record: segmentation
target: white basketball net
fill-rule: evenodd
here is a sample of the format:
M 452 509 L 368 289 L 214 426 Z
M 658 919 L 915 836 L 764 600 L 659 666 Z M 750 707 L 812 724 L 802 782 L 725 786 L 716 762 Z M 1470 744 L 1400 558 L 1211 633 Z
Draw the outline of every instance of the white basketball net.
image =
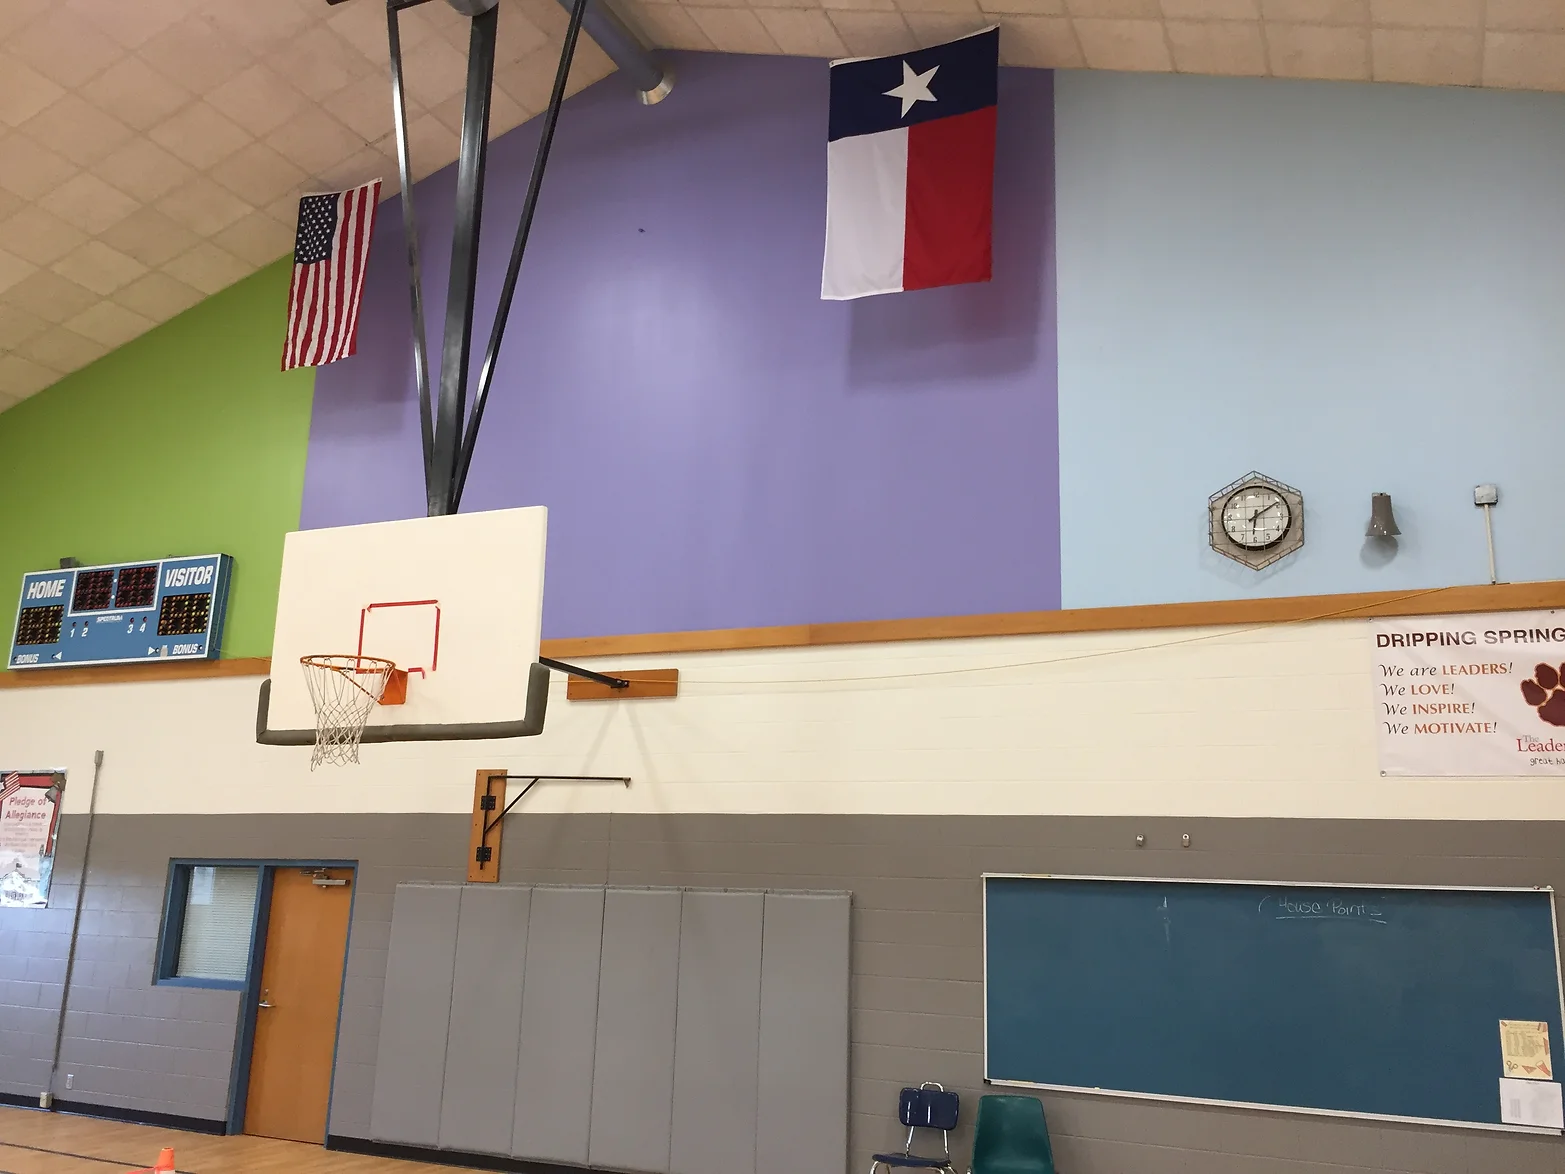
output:
M 360 742 L 368 717 L 380 699 L 395 665 L 392 661 L 374 657 L 351 655 L 302 657 L 301 664 L 316 715 L 316 740 L 311 759 L 311 770 L 322 764 L 345 765 L 358 763 Z

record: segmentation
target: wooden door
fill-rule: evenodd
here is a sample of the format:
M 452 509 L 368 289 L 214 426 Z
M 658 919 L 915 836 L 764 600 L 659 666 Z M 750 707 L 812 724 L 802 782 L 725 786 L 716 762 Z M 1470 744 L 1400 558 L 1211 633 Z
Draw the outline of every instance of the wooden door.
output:
M 351 899 L 350 884 L 322 885 L 311 872 L 281 866 L 275 870 L 262 969 L 260 1006 L 257 1011 L 245 1117 L 245 1133 L 318 1144 L 324 1143 Z M 333 870 L 320 879 L 345 880 L 350 870 Z

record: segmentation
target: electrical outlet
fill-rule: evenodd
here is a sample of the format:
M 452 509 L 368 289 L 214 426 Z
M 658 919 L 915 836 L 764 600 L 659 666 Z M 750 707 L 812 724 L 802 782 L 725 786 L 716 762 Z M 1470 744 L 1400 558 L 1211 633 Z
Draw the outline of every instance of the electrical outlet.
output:
M 73 1090 L 74 1074 L 67 1074 L 65 1080 L 65 1086 L 66 1090 Z

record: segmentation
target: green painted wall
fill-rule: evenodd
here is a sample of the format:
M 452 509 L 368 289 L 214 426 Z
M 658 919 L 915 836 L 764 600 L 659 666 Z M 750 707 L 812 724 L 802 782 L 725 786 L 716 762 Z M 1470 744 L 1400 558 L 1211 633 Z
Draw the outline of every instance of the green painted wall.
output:
M 279 372 L 290 264 L 285 258 L 0 414 L 0 619 L 8 648 L 22 572 L 53 567 L 66 555 L 88 564 L 215 552 L 233 555 L 235 570 L 224 643 L 225 657 L 269 656 L 284 534 L 298 526 L 315 372 Z

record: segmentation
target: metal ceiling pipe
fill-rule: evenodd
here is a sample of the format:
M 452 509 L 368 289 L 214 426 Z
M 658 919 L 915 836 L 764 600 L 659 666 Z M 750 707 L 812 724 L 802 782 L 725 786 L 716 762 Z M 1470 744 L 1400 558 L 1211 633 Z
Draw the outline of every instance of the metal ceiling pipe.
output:
M 583 28 L 636 87 L 639 101 L 645 105 L 654 105 L 663 100 L 672 90 L 675 78 L 672 70 L 657 60 L 611 5 L 610 0 L 590 0 L 583 19 Z M 568 12 L 572 6 L 571 0 L 558 0 Z

